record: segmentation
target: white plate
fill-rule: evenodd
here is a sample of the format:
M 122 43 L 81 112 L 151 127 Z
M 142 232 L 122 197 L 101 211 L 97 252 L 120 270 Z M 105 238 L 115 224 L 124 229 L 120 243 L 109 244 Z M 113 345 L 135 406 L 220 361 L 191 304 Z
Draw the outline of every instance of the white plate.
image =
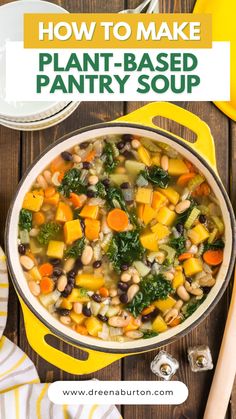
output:
M 14 41 L 23 41 L 23 19 L 24 13 L 69 13 L 61 7 L 47 1 L 37 0 L 20 0 L 1 6 L 0 9 L 0 118 L 12 121 L 18 121 L 22 122 L 27 121 L 35 121 L 53 115 L 66 106 L 68 102 L 24 102 L 18 103 L 10 102 L 6 102 L 5 97 L 5 81 L 6 77 L 5 70 L 5 44 L 7 40 Z
M 79 105 L 81 103 L 79 102 L 72 102 L 68 105 L 62 110 L 54 115 L 36 122 L 25 122 L 23 123 L 19 122 L 7 121 L 0 118 L 0 125 L 2 125 L 8 128 L 9 128 L 22 131 L 35 131 L 45 129 L 53 126 L 61 122 L 71 115 Z

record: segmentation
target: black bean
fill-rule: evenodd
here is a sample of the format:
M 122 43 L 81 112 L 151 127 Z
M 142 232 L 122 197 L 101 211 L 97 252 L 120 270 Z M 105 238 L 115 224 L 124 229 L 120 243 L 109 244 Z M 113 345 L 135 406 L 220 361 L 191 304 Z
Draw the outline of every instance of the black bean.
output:
M 56 311 L 62 316 L 66 316 L 69 315 L 70 311 L 70 310 L 62 308 L 59 307 L 59 309 L 58 307 Z
M 98 313 L 97 318 L 103 322 L 107 322 L 108 321 L 108 317 L 104 316 L 100 314 L 99 315 Z
M 190 285 L 193 281 L 194 280 L 190 277 L 186 277 L 186 281 L 190 283 Z
M 59 267 L 55 267 L 53 271 L 53 276 L 58 277 L 62 275 L 63 274 L 63 270 L 60 268 Z
M 83 233 L 85 232 L 85 224 L 84 220 L 80 220 L 80 223 Z
M 103 185 L 106 187 L 108 187 L 110 184 L 110 180 L 107 178 L 106 178 L 102 180 Z
M 175 225 L 177 231 L 181 234 L 183 234 L 184 230 L 184 225 L 181 223 L 177 223 L 176 226 Z
M 94 293 L 91 298 L 96 302 L 99 303 L 102 301 L 102 298 L 99 294 L 95 293 Z
M 123 271 L 127 271 L 129 267 L 128 264 L 122 264 L 121 267 L 122 272 Z
M 92 165 L 88 162 L 83 162 L 83 169 L 89 170 L 91 166 Z
M 65 288 L 63 292 L 60 294 L 65 298 L 67 297 L 71 294 L 73 287 L 72 285 L 68 283 Z
M 146 260 L 145 264 L 146 262 L 146 266 L 151 267 L 152 267 L 152 262 L 148 260 Z
M 130 151 L 126 150 L 123 152 L 123 156 L 127 159 L 133 159 L 134 158 L 134 154 Z
M 202 224 L 205 224 L 207 220 L 205 215 L 204 214 L 200 214 L 199 218 L 199 222 Z
M 83 306 L 82 311 L 83 314 L 87 317 L 91 317 L 91 313 L 92 315 L 90 308 L 86 307 L 88 306 Z
M 127 283 L 123 282 L 118 282 L 118 286 L 117 284 L 118 289 L 120 289 L 122 291 L 128 291 L 126 290 L 130 287 L 129 286 Z
M 66 151 L 65 151 L 61 153 L 61 158 L 62 156 L 63 160 L 68 161 L 72 161 L 72 154 L 70 152 Z
M 54 266 L 59 266 L 61 264 L 61 260 L 56 258 L 53 258 L 49 259 L 49 262 Z
M 92 198 L 96 196 L 96 195 L 95 191 L 94 191 L 90 189 L 88 189 L 86 193 L 87 195 L 87 197 Z
M 119 298 L 121 302 L 121 303 L 126 304 L 128 301 L 128 297 L 126 293 L 122 294 L 119 296 Z
M 156 317 L 156 316 L 158 313 L 158 309 L 155 308 L 152 312 L 142 316 L 141 319 L 142 322 L 146 322 L 151 320 L 152 318 Z
M 120 185 L 121 189 L 129 189 L 130 187 L 130 186 L 129 182 L 125 182 Z
M 95 261 L 93 264 L 93 268 L 96 269 L 100 268 L 102 264 L 103 263 L 99 260 Z
M 80 149 L 86 149 L 89 145 L 89 143 L 88 142 L 84 142 L 79 145 L 80 147 Z
M 122 141 L 121 141 L 116 144 L 118 149 L 121 150 L 123 147 L 124 149 L 125 143 Z
M 75 271 L 76 274 L 77 272 L 77 271 L 82 269 L 83 268 L 83 264 L 80 257 L 76 259 L 73 271 Z
M 126 134 L 122 135 L 122 140 L 124 140 L 126 142 L 131 142 L 133 138 L 132 134 Z
M 26 248 L 24 244 L 19 244 L 18 247 L 18 251 L 20 255 L 25 255 L 26 251 Z

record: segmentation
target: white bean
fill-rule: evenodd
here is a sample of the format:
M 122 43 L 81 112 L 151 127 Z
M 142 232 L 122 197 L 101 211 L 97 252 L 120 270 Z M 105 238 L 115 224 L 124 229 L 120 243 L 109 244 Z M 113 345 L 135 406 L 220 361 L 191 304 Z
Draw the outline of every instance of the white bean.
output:
M 110 297 L 116 297 L 117 295 L 117 289 L 113 288 L 111 289 L 110 289 L 109 293 Z
M 52 181 L 53 185 L 57 186 L 61 186 L 59 185 L 61 184 L 58 179 L 60 175 L 60 172 L 58 171 L 56 172 L 52 175 Z
M 175 209 L 176 213 L 180 214 L 184 212 L 189 208 L 191 203 L 190 200 L 184 200 L 180 202 L 176 205 Z
M 63 323 L 65 325 L 69 325 L 71 322 L 71 318 L 68 316 L 60 316 L 60 319 L 59 319 L 61 323 Z
M 169 324 L 178 316 L 179 312 L 176 308 L 173 308 L 169 310 L 164 317 L 165 322 L 168 324 Z
M 180 285 L 177 289 L 176 291 L 178 296 L 184 301 L 189 301 L 190 297 L 189 293 L 187 291 L 183 285 Z
M 37 284 L 34 280 L 33 282 L 32 280 L 28 282 L 28 285 L 31 292 L 34 296 L 39 296 L 41 291 L 40 288 L 39 284 Z
M 183 301 L 182 300 L 178 300 L 174 306 L 173 308 L 177 309 L 179 311 L 182 307 L 183 305 Z
M 68 258 L 65 262 L 63 268 L 66 273 L 67 273 L 72 270 L 75 264 L 75 259 L 73 258 Z
M 139 148 L 141 144 L 139 143 L 141 142 L 135 139 L 131 141 L 131 145 L 133 149 L 138 149 Z
M 34 263 L 32 259 L 29 257 L 25 255 L 22 255 L 20 258 L 20 262 L 24 269 L 29 270 L 33 268 L 34 267 Z
M 164 275 L 167 280 L 172 281 L 174 278 L 174 274 L 170 272 L 165 272 Z
M 125 333 L 126 336 L 132 339 L 138 339 L 142 337 L 143 335 L 143 333 L 142 332 L 137 330 L 132 330 L 134 331 L 129 331 Z
M 184 285 L 188 293 L 192 293 L 190 294 L 197 296 L 201 296 L 203 294 L 203 290 L 202 289 L 197 287 L 197 284 L 192 284 L 192 285 L 187 281 L 186 280 Z
M 108 323 L 110 326 L 115 327 L 125 327 L 129 324 L 130 318 L 130 317 L 125 318 L 120 316 L 114 316 L 110 318 L 109 317 Z
M 72 159 L 73 157 L 73 162 L 78 164 L 79 163 L 81 162 L 81 157 L 79 155 L 73 154 Z
M 90 177 L 89 175 L 88 182 L 90 185 L 95 185 L 97 184 L 99 180 L 97 176 L 95 175 L 91 175 Z
M 36 180 L 37 180 L 38 185 L 44 189 L 45 189 L 49 186 L 48 185 L 43 175 L 40 174 L 37 178 Z
M 139 290 L 139 286 L 136 284 L 134 284 L 130 286 L 127 292 L 128 302 L 130 302 L 132 300 Z
M 198 280 L 200 286 L 207 287 L 211 287 L 215 284 L 216 280 L 209 274 L 206 275 L 202 277 Z
M 198 252 L 198 247 L 196 245 L 192 245 L 189 250 L 190 253 L 195 254 Z
M 43 173 L 43 175 L 45 179 L 48 184 L 51 184 L 52 175 L 50 171 L 49 170 L 45 170 Z
M 81 263 L 82 261 L 83 265 L 89 265 L 92 260 L 93 256 L 93 250 L 91 246 L 86 246 L 83 251 L 82 254 L 81 259 Z
M 73 309 L 75 313 L 80 314 L 82 313 L 82 309 L 83 307 L 82 303 L 78 302 L 75 302 L 73 305 Z
M 169 165 L 169 161 L 168 156 L 164 155 L 161 157 L 161 166 L 163 170 L 168 171 Z
M 127 273 L 123 273 L 121 276 L 121 281 L 124 282 L 129 282 L 131 279 L 131 274 Z
M 140 283 L 140 278 L 138 274 L 134 274 L 132 278 L 133 283 L 136 284 Z
M 57 287 L 58 291 L 63 292 L 67 284 L 67 277 L 65 275 L 61 275 L 58 279 L 57 283 Z
M 33 228 L 32 228 L 29 233 L 30 237 L 36 237 L 38 235 L 39 231 L 39 229 Z
M 120 300 L 118 296 L 114 296 L 111 300 L 111 304 L 114 305 L 119 305 L 120 304 Z

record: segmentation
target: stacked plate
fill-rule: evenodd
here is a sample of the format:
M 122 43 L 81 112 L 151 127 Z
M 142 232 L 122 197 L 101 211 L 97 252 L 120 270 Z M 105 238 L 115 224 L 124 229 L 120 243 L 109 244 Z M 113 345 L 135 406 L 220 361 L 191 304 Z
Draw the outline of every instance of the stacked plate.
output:
M 68 13 L 65 9 L 50 2 L 39 0 L 19 0 L 0 7 L 0 124 L 14 129 L 23 130 L 37 130 L 46 128 L 54 125 L 62 121 L 70 115 L 78 106 L 80 102 L 61 102 L 57 103 L 53 102 L 7 102 L 5 98 L 5 94 L 6 76 L 5 72 L 6 46 L 6 41 L 23 41 L 24 25 L 24 13 Z

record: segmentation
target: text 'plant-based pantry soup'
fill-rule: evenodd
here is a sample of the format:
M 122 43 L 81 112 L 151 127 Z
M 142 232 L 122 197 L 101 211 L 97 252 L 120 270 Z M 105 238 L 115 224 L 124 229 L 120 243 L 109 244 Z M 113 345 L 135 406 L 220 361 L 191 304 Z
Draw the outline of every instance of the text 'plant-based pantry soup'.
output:
M 224 243 L 224 226 L 218 202 L 205 178 L 192 163 L 164 143 L 158 143 L 146 138 L 126 134 L 105 136 L 77 145 L 72 149 L 62 153 L 37 177 L 31 189 L 25 196 L 19 218 L 19 257 L 30 291 L 53 316 L 79 334 L 119 342 L 152 337 L 178 325 L 191 315 L 204 300 L 216 281 L 216 276 L 223 259 Z

